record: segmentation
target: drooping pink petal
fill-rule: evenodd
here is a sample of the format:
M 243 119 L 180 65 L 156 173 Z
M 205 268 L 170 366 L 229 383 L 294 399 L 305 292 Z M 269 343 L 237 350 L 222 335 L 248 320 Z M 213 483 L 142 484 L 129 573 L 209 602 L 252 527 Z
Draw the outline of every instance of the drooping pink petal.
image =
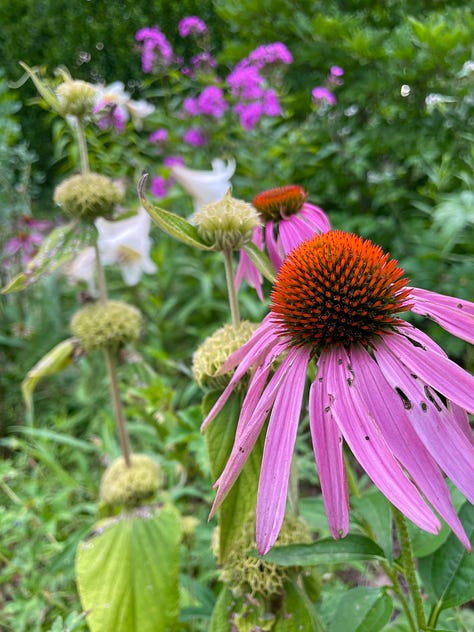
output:
M 405 365 L 413 373 L 419 376 L 422 380 L 442 394 L 468 411 L 474 413 L 474 377 L 444 355 L 437 353 L 431 349 L 414 343 L 412 339 L 398 334 L 385 336 L 384 342 L 398 358 L 402 358 Z
M 331 227 L 329 219 L 323 210 L 315 205 L 310 203 L 306 202 L 301 209 L 300 213 L 306 220 L 317 228 L 319 232 L 326 232 L 332 229 Z
M 323 351 L 321 355 L 327 354 L 327 377 L 326 388 L 332 402 L 330 407 L 344 437 L 356 458 L 375 484 L 390 501 L 411 520 L 421 528 L 432 533 L 437 533 L 440 527 L 440 523 L 425 502 L 414 485 L 407 477 L 396 460 L 364 402 L 357 386 L 357 377 L 351 369 L 350 359 L 344 349 L 337 349 L 330 351 Z
M 297 349 L 293 348 L 289 352 L 287 357 L 288 369 L 277 393 L 269 423 L 265 441 L 257 499 L 256 520 L 256 539 L 258 552 L 263 555 L 273 546 L 281 528 L 285 513 L 290 471 L 300 414 L 306 374 L 311 349 Z
M 433 457 L 451 480 L 470 501 L 474 503 L 474 446 L 460 427 L 457 421 L 434 397 L 426 388 L 426 384 L 411 373 L 400 359 L 384 341 L 380 341 L 374 351 L 377 362 L 391 386 L 406 397 L 406 407 L 415 430 Z
M 349 504 L 346 469 L 343 457 L 343 450 L 342 437 L 338 426 L 331 413 L 329 397 L 325 384 L 326 379 L 325 368 L 325 355 L 318 361 L 318 374 L 310 389 L 309 398 L 309 413 L 312 441 L 328 523 L 332 536 L 337 539 L 346 535 L 349 529 Z
M 351 349 L 350 357 L 359 389 L 368 409 L 373 416 L 394 456 L 408 472 L 419 489 L 447 523 L 466 547 L 470 548 L 469 540 L 453 507 L 449 490 L 442 474 L 435 462 L 413 427 L 400 397 L 385 379 L 380 368 L 364 348 L 359 346 Z
M 250 287 L 255 289 L 260 300 L 264 300 L 262 289 L 263 279 L 262 274 L 257 269 L 250 259 L 244 249 L 240 251 L 239 263 L 236 271 L 235 280 L 237 289 L 239 288 L 243 279 L 245 279 Z M 253 233 L 252 242 L 261 250 L 263 250 L 263 234 L 261 226 L 256 226 Z
M 281 266 L 284 257 L 282 252 L 281 252 L 273 233 L 274 227 L 274 222 L 270 221 L 265 225 L 265 239 L 269 257 L 274 267 L 278 271 Z
M 454 335 L 473 344 L 474 344 L 474 304 L 467 301 L 429 291 L 416 288 L 411 288 L 411 298 L 416 299 L 410 311 L 430 318 L 435 321 L 442 327 Z
M 317 231 L 301 218 L 296 215 L 293 215 L 288 218 L 284 219 L 279 222 L 279 237 L 283 247 L 283 251 L 287 254 L 293 249 L 299 245 L 305 240 L 311 238 Z
M 452 402 L 448 401 L 448 409 L 461 431 L 465 434 L 470 443 L 474 445 L 474 434 L 471 427 L 467 413 L 463 408 Z
M 284 379 L 295 361 L 295 353 L 289 353 L 275 372 L 261 396 L 252 414 L 246 417 L 245 425 L 239 422 L 239 431 L 234 442 L 233 448 L 222 473 L 214 485 L 217 489 L 216 497 L 211 510 L 210 517 L 212 516 L 231 488 L 245 464 L 253 448 Z

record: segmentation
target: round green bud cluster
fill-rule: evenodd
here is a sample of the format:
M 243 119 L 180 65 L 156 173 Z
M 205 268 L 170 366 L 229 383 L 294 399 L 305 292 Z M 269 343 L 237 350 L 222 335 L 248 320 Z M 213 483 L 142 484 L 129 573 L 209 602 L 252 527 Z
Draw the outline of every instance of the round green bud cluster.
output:
M 58 86 L 56 90 L 63 115 L 67 116 L 71 115 L 79 118 L 83 118 L 92 114 L 95 102 L 96 92 L 96 88 L 90 83 L 80 80 L 66 80 Z
M 81 347 L 88 352 L 96 349 L 117 348 L 138 338 L 141 332 L 143 323 L 142 315 L 138 309 L 122 301 L 108 300 L 89 304 L 74 314 L 70 326 L 71 332 L 78 340 Z
M 217 330 L 201 344 L 195 352 L 193 358 L 192 372 L 196 381 L 201 387 L 212 388 L 224 388 L 228 383 L 231 377 L 233 371 L 222 374 L 219 372 L 222 366 L 231 354 L 247 342 L 259 325 L 248 321 L 243 321 L 238 327 L 228 324 Z
M 241 535 L 235 542 L 231 551 L 227 554 L 221 574 L 222 581 L 229 584 L 234 592 L 239 595 L 251 594 L 268 598 L 282 592 L 284 582 L 297 567 L 284 567 L 245 554 L 256 548 L 254 536 L 255 524 L 253 520 L 246 520 Z M 294 543 L 311 543 L 311 535 L 308 525 L 300 518 L 287 515 L 284 521 L 279 535 L 276 541 L 276 546 Z
M 162 485 L 163 479 L 160 467 L 156 461 L 146 455 L 133 453 L 130 457 L 130 466 L 127 465 L 123 456 L 118 458 L 107 468 L 102 477 L 100 489 L 101 500 L 109 506 L 122 506 L 128 509 L 136 507 L 151 500 Z
M 194 214 L 193 219 L 203 240 L 215 250 L 219 251 L 228 250 L 238 250 L 252 238 L 254 228 L 261 224 L 259 213 L 252 205 L 241 200 L 233 198 L 229 189 L 223 199 L 213 203 L 204 205 Z
M 72 175 L 56 187 L 54 194 L 54 200 L 69 216 L 88 221 L 92 221 L 99 217 L 111 218 L 116 206 L 123 198 L 123 191 L 111 179 L 103 175 L 94 173 Z

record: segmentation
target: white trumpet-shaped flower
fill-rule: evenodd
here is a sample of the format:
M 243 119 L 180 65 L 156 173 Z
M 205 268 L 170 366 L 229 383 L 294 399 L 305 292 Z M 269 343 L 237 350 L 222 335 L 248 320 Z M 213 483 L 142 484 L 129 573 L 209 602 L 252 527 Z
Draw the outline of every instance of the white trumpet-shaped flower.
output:
M 220 159 L 214 159 L 212 162 L 212 170 L 197 170 L 191 169 L 182 165 L 176 165 L 172 167 L 172 174 L 177 181 L 187 192 L 193 198 L 195 211 L 199 210 L 201 206 L 219 201 L 223 198 L 230 186 L 230 180 L 235 171 L 236 165 L 235 160 L 231 159 L 227 163 Z
M 141 129 L 141 121 L 155 110 L 154 106 L 144 100 L 136 101 L 132 100 L 129 93 L 125 91 L 123 82 L 118 81 L 105 86 L 100 85 L 96 86 L 96 98 L 94 110 L 98 118 L 97 122 L 100 127 L 113 127 L 120 132 L 124 132 L 125 124 L 131 116 L 134 125 L 137 129 Z

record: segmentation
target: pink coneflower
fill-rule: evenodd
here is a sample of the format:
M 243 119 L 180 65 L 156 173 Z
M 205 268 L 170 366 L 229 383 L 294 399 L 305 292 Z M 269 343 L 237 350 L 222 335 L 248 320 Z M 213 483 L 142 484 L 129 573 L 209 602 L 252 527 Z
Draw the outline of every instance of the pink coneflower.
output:
M 257 228 L 253 240 L 256 245 L 260 248 L 265 245 L 273 265 L 278 271 L 286 256 L 293 248 L 316 233 L 330 231 L 330 222 L 323 210 L 311 203 L 307 202 L 307 194 L 302 186 L 294 185 L 288 185 L 271 189 L 258 194 L 253 200 L 253 204 L 260 213 L 263 225 Z M 241 251 L 239 264 L 236 278 L 239 286 L 242 278 L 257 290 L 257 294 L 262 298 L 261 287 L 261 276 L 256 270 L 245 252 Z M 260 278 L 260 284 L 256 281 Z
M 270 311 L 247 344 L 234 353 L 222 368 L 227 371 L 237 367 L 229 384 L 202 425 L 206 426 L 218 413 L 241 378 L 252 368 L 251 376 L 237 428 L 233 449 L 224 470 L 216 483 L 217 493 L 212 512 L 216 510 L 240 473 L 271 410 L 266 436 L 257 499 L 256 539 L 259 552 L 264 555 L 274 544 L 284 518 L 290 469 L 309 363 L 316 362 L 317 373 L 309 392 L 309 417 L 312 440 L 330 531 L 336 539 L 347 534 L 349 527 L 349 503 L 343 452 L 343 439 L 373 482 L 392 503 L 420 528 L 436 534 L 441 524 L 429 505 L 444 519 L 467 549 L 470 543 L 455 512 L 440 467 L 468 499 L 474 502 L 474 446 L 466 412 L 474 412 L 474 378 L 452 361 L 428 336 L 399 317 L 400 313 L 410 311 L 427 316 L 458 337 L 474 343 L 474 303 L 411 287 L 398 263 L 370 241 L 341 231 L 328 231 L 302 243 L 285 259 L 273 288 Z M 278 358 L 277 367 L 271 374 L 273 361 Z

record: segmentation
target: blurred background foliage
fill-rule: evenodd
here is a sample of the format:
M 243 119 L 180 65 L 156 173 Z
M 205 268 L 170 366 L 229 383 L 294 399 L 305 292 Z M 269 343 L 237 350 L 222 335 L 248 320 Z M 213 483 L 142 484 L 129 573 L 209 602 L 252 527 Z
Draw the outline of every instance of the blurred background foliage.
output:
M 49 112 L 31 104 L 39 100 L 32 82 L 21 83 L 19 60 L 44 69 L 50 77 L 59 65 L 67 66 L 74 78 L 98 82 L 122 81 L 134 98 L 147 98 L 147 84 L 135 46 L 134 34 L 140 27 L 158 25 L 178 53 L 185 55 L 190 44 L 176 33 L 179 20 L 188 14 L 204 19 L 212 35 L 212 52 L 226 70 L 260 44 L 283 41 L 295 59 L 285 74 L 282 97 L 284 116 L 268 125 L 257 140 L 251 133 L 236 157 L 235 195 L 250 200 L 263 189 L 295 182 L 307 188 L 310 200 L 325 209 L 335 227 L 352 230 L 374 240 L 399 260 L 416 286 L 474 300 L 474 134 L 474 8 L 455 1 L 356 0 L 258 0 L 108 1 L 15 0 L 0 3 L 0 209 L 2 250 L 15 221 L 24 214 L 59 221 L 52 200 L 52 186 L 74 168 L 65 129 Z M 111 414 L 105 402 L 105 376 L 99 363 L 84 360 L 37 387 L 34 422 L 26 417 L 19 387 L 26 372 L 48 350 L 68 335 L 68 322 L 77 305 L 78 291 L 57 274 L 24 293 L 0 298 L 0 449 L 6 459 L 0 472 L 0 510 L 6 509 L 0 531 L 3 590 L 0 599 L 12 630 L 63 630 L 63 618 L 70 616 L 69 629 L 85 629 L 74 589 L 71 562 L 75 545 L 93 520 L 94 502 L 104 461 L 118 455 Z M 197 544 L 187 558 L 190 585 L 186 600 L 198 621 L 207 621 L 216 595 L 207 588 L 212 575 L 206 514 L 211 494 L 197 406 L 201 396 L 190 375 L 191 356 L 198 344 L 228 318 L 224 273 L 218 255 L 194 252 L 153 229 L 153 258 L 159 268 L 157 274 L 124 291 L 120 275 L 111 273 L 110 292 L 141 307 L 148 323 L 139 355 L 121 371 L 134 445 L 159 455 L 181 511 L 197 511 L 204 526 L 196 531 Z M 107 174 L 129 178 L 133 195 L 137 172 L 154 168 L 159 159 L 145 141 L 151 129 L 122 137 L 102 136 L 106 149 L 91 148 Z M 338 89 L 335 107 L 317 111 L 311 108 L 311 89 L 322 84 L 333 64 L 344 68 L 344 84 Z M 432 323 L 418 322 L 465 368 L 474 368 L 473 351 Z M 248 288 L 241 292 L 243 317 L 258 321 L 264 311 Z M 166 203 L 183 212 L 191 211 L 190 200 L 175 192 Z M 31 548 L 21 553 L 17 546 L 30 540 Z

